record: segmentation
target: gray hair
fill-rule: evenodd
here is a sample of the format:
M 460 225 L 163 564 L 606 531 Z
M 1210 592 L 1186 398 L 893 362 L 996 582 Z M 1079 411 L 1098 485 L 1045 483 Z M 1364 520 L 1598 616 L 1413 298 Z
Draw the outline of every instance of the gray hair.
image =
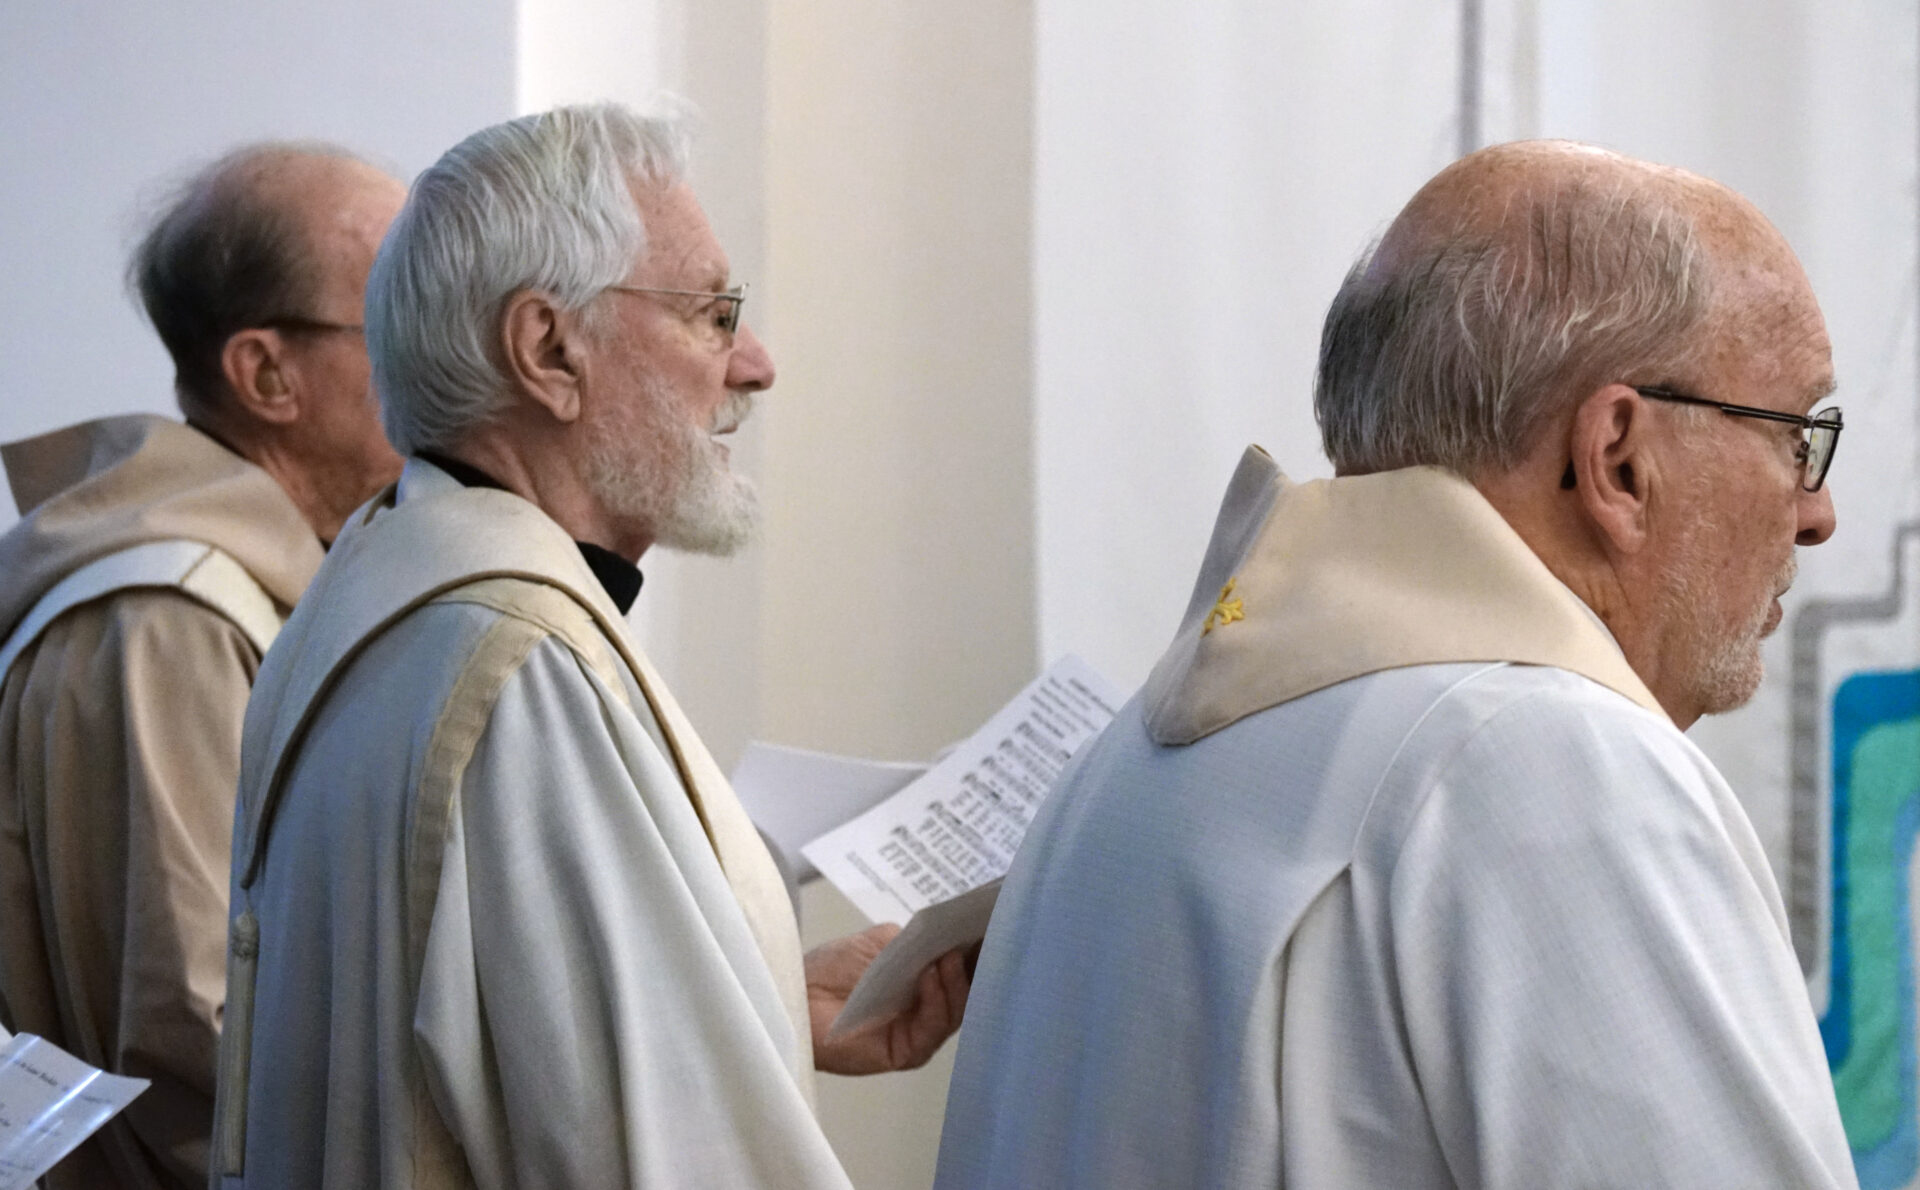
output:
M 510 394 L 494 344 L 505 303 L 514 293 L 534 288 L 550 295 L 562 309 L 581 310 L 626 275 L 646 248 L 646 232 L 629 187 L 631 179 L 668 187 L 686 173 L 690 137 L 683 112 L 645 116 L 614 103 L 559 108 L 482 129 L 457 145 L 418 178 L 375 259 L 366 290 L 368 349 L 387 436 L 402 453 L 449 446 L 502 411 Z
M 1386 267 L 1374 269 L 1377 240 L 1350 270 L 1325 319 L 1314 400 L 1326 453 L 1342 475 L 1427 464 L 1444 467 L 1466 476 L 1518 466 L 1549 419 L 1606 381 L 1638 377 L 1649 383 L 1690 362 L 1709 308 L 1711 279 L 1690 215 L 1657 188 L 1621 186 L 1603 190 L 1584 180 L 1534 204 L 1518 230 L 1434 238 Z
M 194 172 L 168 191 L 130 257 L 126 273 L 127 288 L 137 297 L 175 364 L 175 396 L 187 417 L 211 415 L 232 394 L 221 361 L 226 343 L 235 333 L 286 316 L 309 316 L 319 291 L 320 273 L 305 226 L 287 206 L 285 193 L 269 198 L 270 187 L 262 184 L 275 163 L 294 157 L 317 157 L 367 163 L 347 149 L 326 142 L 261 142 L 237 148 Z

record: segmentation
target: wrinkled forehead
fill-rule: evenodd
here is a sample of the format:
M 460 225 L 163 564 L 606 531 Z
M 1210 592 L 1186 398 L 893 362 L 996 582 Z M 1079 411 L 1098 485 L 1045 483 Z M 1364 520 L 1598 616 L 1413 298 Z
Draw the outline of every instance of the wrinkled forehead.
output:
M 1720 374 L 1738 377 L 1742 384 L 1775 391 L 1792 411 L 1800 411 L 1829 394 L 1834 386 L 1831 344 L 1822 311 L 1802 268 L 1789 253 L 1717 258 L 1714 311 L 1708 322 L 1707 362 Z
M 1713 309 L 1706 326 L 1713 339 L 1708 349 L 1716 366 L 1746 372 L 1751 382 L 1783 386 L 1812 400 L 1831 390 L 1833 382 L 1830 342 L 1823 314 L 1804 269 L 1782 233 L 1747 200 L 1718 186 L 1715 193 L 1705 195 L 1695 215 L 1696 232 L 1713 281 Z
M 648 249 L 638 267 L 650 282 L 680 288 L 717 290 L 725 287 L 729 277 L 729 261 L 705 213 L 689 186 L 682 182 L 664 186 L 641 179 L 631 179 L 629 185 L 647 232 Z

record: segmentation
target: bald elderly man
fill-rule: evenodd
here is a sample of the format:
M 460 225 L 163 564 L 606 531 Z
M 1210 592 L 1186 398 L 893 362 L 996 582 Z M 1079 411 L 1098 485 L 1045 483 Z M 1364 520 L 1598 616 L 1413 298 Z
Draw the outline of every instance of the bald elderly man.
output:
M 1342 285 L 1326 321 L 1315 406 L 1336 479 L 1293 485 L 1254 447 L 1231 482 L 1185 619 L 1142 692 L 1055 789 L 1013 865 L 979 964 L 942 1135 L 939 1190 L 1020 1187 L 1344 1188 L 1853 1187 L 1849 1151 L 1773 877 L 1734 793 L 1682 730 L 1753 695 L 1799 547 L 1820 544 L 1835 528 L 1824 478 L 1840 428 L 1824 320 L 1792 251 L 1752 204 L 1709 180 L 1574 144 L 1496 146 L 1457 162 L 1422 189 Z
M 0 448 L 22 521 L 0 540 L 0 1000 L 0 1019 L 10 1031 L 38 1033 L 97 1066 L 153 1081 L 152 1088 L 48 1176 L 48 1187 L 204 1188 L 223 1002 L 229 850 L 244 708 L 264 651 L 349 512 L 400 471 L 379 426 L 360 327 L 362 294 L 376 247 L 405 196 L 401 183 L 332 146 L 266 144 L 237 150 L 190 178 L 159 213 L 134 255 L 129 276 L 176 366 L 175 394 L 186 423 L 139 414 L 92 421 Z

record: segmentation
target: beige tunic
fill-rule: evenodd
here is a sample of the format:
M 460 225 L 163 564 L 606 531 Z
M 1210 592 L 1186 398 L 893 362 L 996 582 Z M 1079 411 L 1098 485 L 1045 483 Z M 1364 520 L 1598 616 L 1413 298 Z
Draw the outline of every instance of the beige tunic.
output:
M 153 1088 L 49 1175 L 51 1188 L 204 1186 L 223 981 L 227 867 L 242 712 L 260 656 L 245 632 L 220 613 L 177 589 L 147 588 L 119 592 L 81 605 L 54 620 L 20 655 L 0 686 L 0 1018 L 12 1031 L 36 1033 L 105 1069 L 153 1080 Z M 238 560 L 275 601 L 290 606 L 319 562 L 320 545 L 273 479 L 190 428 L 149 416 L 90 422 L 3 449 L 22 522 L 0 539 L 0 640 L 57 581 L 92 559 L 138 543 L 166 540 L 206 541 Z

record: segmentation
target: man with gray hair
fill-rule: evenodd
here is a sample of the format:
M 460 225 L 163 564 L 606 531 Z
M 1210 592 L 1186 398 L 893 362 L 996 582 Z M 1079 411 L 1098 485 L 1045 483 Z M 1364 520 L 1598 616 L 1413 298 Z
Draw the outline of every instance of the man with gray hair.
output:
M 400 183 L 338 148 L 316 144 L 260 144 L 236 150 L 191 176 L 166 202 L 135 251 L 128 277 L 174 361 L 176 396 L 186 424 L 148 414 L 104 418 L 0 448 L 22 520 L 0 540 L 0 996 L 0 1019 L 9 1030 L 37 1033 L 103 1069 L 153 1080 L 151 1088 L 47 1177 L 49 1187 L 204 1187 L 224 986 L 228 862 L 243 710 L 262 655 L 349 512 L 397 474 L 400 461 L 379 430 L 359 324 L 363 288 L 378 242 L 405 195 Z
M 1777 626 L 1796 548 L 1824 542 L 1835 526 L 1824 479 L 1838 434 L 1828 339 L 1806 277 L 1780 234 L 1746 200 L 1704 178 L 1567 143 L 1516 143 L 1464 157 L 1425 186 L 1347 278 L 1326 320 L 1315 406 L 1336 479 L 1293 485 L 1254 447 L 1230 485 L 1186 616 L 1144 689 L 1054 789 L 1012 866 L 985 945 L 951 1091 L 937 1184 L 943 1190 L 995 1187 L 1699 1187 L 1851 1187 L 1856 1183 L 1820 1041 L 1764 854 L 1734 794 L 1682 730 L 1751 696 L 1761 676 L 1760 639 Z
M 389 437 L 411 457 L 398 483 L 351 519 L 263 668 L 247 716 L 233 867 L 233 911 L 215 1167 L 231 1187 L 844 1187 L 847 1182 L 812 1113 L 812 1070 L 863 1073 L 917 1066 L 957 1027 L 968 983 L 957 953 L 923 972 L 915 1006 L 847 1038 L 824 1032 L 891 926 L 801 956 L 793 911 L 770 855 L 624 621 L 642 581 L 633 561 L 655 544 L 728 553 L 754 528 L 756 500 L 723 445 L 775 377 L 767 350 L 740 318 L 745 296 L 685 179 L 687 145 L 679 123 L 605 105 L 559 109 L 478 131 L 420 176 L 375 265 L 368 292 L 369 345 Z

